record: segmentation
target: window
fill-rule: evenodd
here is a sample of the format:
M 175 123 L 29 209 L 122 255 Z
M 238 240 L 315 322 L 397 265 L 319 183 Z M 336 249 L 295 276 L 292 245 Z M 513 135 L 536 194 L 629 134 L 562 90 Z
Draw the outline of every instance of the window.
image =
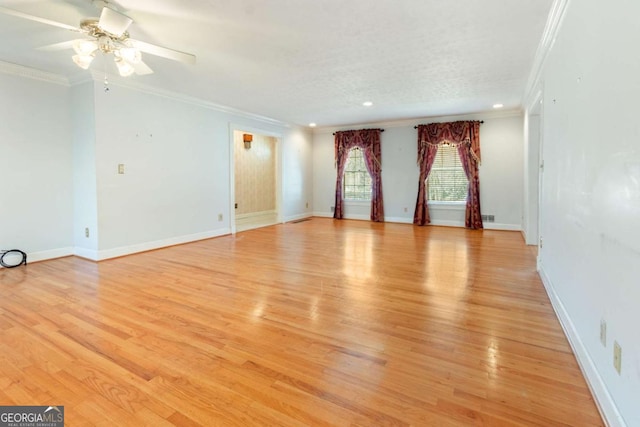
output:
M 460 160 L 457 147 L 450 145 L 439 145 L 437 153 L 427 181 L 429 201 L 452 202 L 462 202 L 466 201 L 468 185 L 468 181 Z
M 343 192 L 345 200 L 371 200 L 371 195 L 372 183 L 371 178 L 366 168 L 363 152 L 360 148 L 356 147 L 350 150 L 345 168 L 343 180 Z

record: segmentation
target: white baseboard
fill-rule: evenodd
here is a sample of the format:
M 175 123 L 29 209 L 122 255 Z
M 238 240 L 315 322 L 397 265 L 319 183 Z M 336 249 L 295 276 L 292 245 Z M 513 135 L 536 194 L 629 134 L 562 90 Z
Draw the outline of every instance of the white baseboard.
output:
M 331 212 L 319 212 L 315 211 L 311 214 L 316 217 L 333 218 L 333 213 Z
M 516 231 L 521 231 L 521 226 L 516 224 L 492 223 L 487 222 L 483 222 L 483 228 L 486 230 Z M 441 220 L 432 220 L 430 224 L 431 225 L 441 226 L 460 227 L 464 228 L 464 222 L 459 221 Z
M 485 229 L 490 230 L 521 231 L 521 225 L 517 224 L 491 223 L 485 222 L 483 225 Z M 444 220 L 432 220 L 430 224 L 436 226 L 464 227 L 464 222 L 460 221 Z M 411 224 L 413 223 L 413 217 L 408 218 L 406 217 L 385 217 L 385 222 Z M 345 215 L 344 219 L 370 220 L 370 216 L 360 215 Z M 313 216 L 331 218 L 333 217 L 333 213 L 323 212 L 313 212 Z
M 517 224 L 513 224 L 495 223 L 484 222 L 483 225 L 484 229 L 491 230 L 515 231 L 521 231 L 521 225 Z
M 231 228 L 224 228 L 220 229 L 188 235 L 174 237 L 155 241 L 142 243 L 128 246 L 96 251 L 79 248 L 74 248 L 74 254 L 81 257 L 95 261 L 99 261 L 132 254 L 161 248 L 176 245 L 197 241 L 229 234 L 231 233 Z
M 79 257 L 95 261 L 99 260 L 98 259 L 99 255 L 98 251 L 94 250 L 77 247 L 75 247 L 74 250 L 74 255 L 78 256 Z
M 427 225 L 437 226 L 456 227 L 460 228 L 464 228 L 464 222 L 462 221 L 446 220 L 438 220 L 432 219 L 430 223 Z
M 290 222 L 305 219 L 310 218 L 315 215 L 311 214 L 313 213 L 304 213 L 302 214 L 290 216 L 285 217 L 284 222 Z
M 549 297 L 553 308 L 558 318 L 572 349 L 593 396 L 597 406 L 607 426 L 612 427 L 626 427 L 626 424 L 606 386 L 596 367 L 594 362 L 582 341 L 571 319 L 562 302 L 557 294 L 551 281 L 544 270 L 544 266 L 540 260 L 538 260 L 538 270 L 544 286 Z
M 365 220 L 369 221 L 370 219 L 370 215 L 363 215 L 345 214 L 343 218 L 344 219 L 361 220 Z M 333 213 L 331 212 L 314 212 L 313 215 L 314 216 L 318 217 L 333 218 Z
M 409 218 L 405 217 L 385 217 L 385 222 L 396 223 L 413 224 L 413 217 Z
M 74 255 L 74 251 L 72 247 L 68 247 L 66 248 L 61 248 L 43 251 L 33 252 L 27 253 L 27 264 L 34 262 L 43 261 L 58 258 Z
M 277 211 L 273 210 L 270 210 L 266 211 L 252 212 L 241 214 L 236 214 L 235 217 L 236 222 L 243 220 L 252 220 L 258 218 L 270 217 L 274 217 L 277 216 Z

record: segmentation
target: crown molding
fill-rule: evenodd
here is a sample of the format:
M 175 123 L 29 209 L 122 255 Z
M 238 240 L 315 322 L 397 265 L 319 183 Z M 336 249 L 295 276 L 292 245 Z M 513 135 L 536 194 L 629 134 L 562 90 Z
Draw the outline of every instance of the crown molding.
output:
M 534 60 L 523 95 L 523 105 L 527 105 L 530 96 L 535 94 L 536 87 L 539 85 L 545 63 L 550 52 L 554 44 L 567 10 L 569 6 L 570 0 L 554 0 L 539 44 L 535 55 Z
M 42 81 L 43 81 L 69 87 L 70 83 L 66 77 L 53 73 L 43 71 L 21 65 L 0 61 L 0 73 Z
M 471 113 L 455 115 L 430 116 L 419 118 L 408 119 L 389 121 L 373 122 L 335 126 L 327 126 L 312 128 L 313 135 L 318 134 L 332 133 L 338 131 L 348 130 L 356 128 L 381 128 L 379 127 L 390 128 L 416 126 L 420 124 L 438 122 L 443 122 L 465 120 L 484 120 L 514 117 L 522 117 L 524 112 L 520 109 L 510 109 L 506 110 L 495 110 L 475 113 Z
M 275 126 L 288 128 L 293 126 L 289 124 L 278 120 L 226 106 L 194 97 L 148 85 L 114 74 L 106 74 L 110 86 L 117 86 L 143 93 L 162 97 L 181 102 L 213 110 L 223 113 L 245 118 Z M 105 73 L 100 71 L 90 70 L 89 77 L 85 78 L 74 79 L 73 85 L 84 83 L 88 81 L 103 82 L 105 78 Z

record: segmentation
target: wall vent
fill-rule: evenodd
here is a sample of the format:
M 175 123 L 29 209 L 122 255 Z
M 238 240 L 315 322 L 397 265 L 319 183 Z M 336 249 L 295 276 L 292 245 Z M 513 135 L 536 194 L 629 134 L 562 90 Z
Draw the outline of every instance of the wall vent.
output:
M 482 215 L 482 220 L 485 222 L 495 222 L 495 215 Z

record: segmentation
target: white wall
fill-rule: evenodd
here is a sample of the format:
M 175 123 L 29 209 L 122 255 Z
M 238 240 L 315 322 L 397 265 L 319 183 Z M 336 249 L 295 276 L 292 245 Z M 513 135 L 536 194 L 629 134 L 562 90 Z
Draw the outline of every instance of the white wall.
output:
M 596 0 L 570 1 L 562 26 L 544 67 L 543 156 L 545 167 L 543 177 L 540 230 L 544 243 L 539 256 L 541 274 L 581 364 L 611 425 L 640 426 L 640 334 L 638 330 L 640 323 L 640 127 L 640 83 L 640 57 L 638 53 L 640 3 L 634 0 L 615 0 L 605 4 Z M 613 340 L 622 346 L 622 369 L 619 375 L 613 367 Z M 608 326 L 606 346 L 599 344 L 600 319 L 606 320 Z
M 0 170 L 2 178 L 2 189 L 0 193 L 0 249 L 21 249 L 29 254 L 29 261 L 71 254 L 73 245 L 72 230 L 72 150 L 69 88 L 58 84 L 0 73 L 0 115 L 2 122 L 0 129 Z
M 495 214 L 495 223 L 485 223 L 485 228 L 520 230 L 522 221 L 523 151 L 523 127 L 521 113 L 503 113 L 502 115 L 486 114 L 481 117 L 485 123 L 481 125 L 480 134 L 482 157 L 480 172 L 481 205 L 483 214 Z M 475 120 L 479 117 L 459 116 L 442 118 L 427 118 L 413 122 L 378 124 L 374 126 L 354 125 L 348 128 L 355 129 L 371 127 L 381 127 L 385 129 L 381 136 L 383 195 L 386 221 L 412 223 L 417 195 L 419 172 L 417 164 L 417 133 L 415 124 L 459 120 Z M 314 214 L 320 216 L 332 216 L 331 208 L 335 203 L 334 199 L 336 176 L 333 132 L 340 129 L 321 129 L 314 133 L 313 151 L 314 191 Z M 430 210 L 433 224 L 464 226 L 464 206 L 452 208 L 432 206 Z M 369 219 L 370 205 L 366 203 L 347 203 L 345 207 L 345 218 Z
M 284 222 L 311 216 L 314 209 L 313 188 L 313 172 L 314 168 L 312 160 L 313 152 L 312 136 L 311 132 L 305 129 L 295 128 L 291 129 L 287 128 L 284 132 L 284 137 L 282 141 L 283 149 L 283 201 L 282 206 Z
M 104 92 L 101 85 L 96 83 L 94 88 L 96 103 L 96 159 L 99 239 L 98 246 L 101 258 L 135 250 L 137 245 L 171 243 L 175 238 L 186 240 L 229 233 L 228 211 L 229 143 L 228 122 L 222 117 L 203 107 L 114 85 L 108 93 Z M 118 174 L 118 164 L 125 164 L 125 174 Z M 217 220 L 218 213 L 224 214 L 222 223 Z
M 45 259 L 74 253 L 93 259 L 102 259 L 231 232 L 230 167 L 231 123 L 282 135 L 283 157 L 287 165 L 282 178 L 282 198 L 283 220 L 310 216 L 312 195 L 311 134 L 305 130 L 239 113 L 231 113 L 210 104 L 165 93 L 139 89 L 112 82 L 109 93 L 104 92 L 102 82 L 92 81 L 71 87 L 39 80 L 44 78 L 31 69 L 24 77 L 0 73 L 0 117 L 4 118 L 0 132 L 0 169 L 6 178 L 0 206 L 0 248 L 19 248 L 29 253 L 29 260 Z M 125 164 L 125 174 L 118 174 L 118 164 Z M 85 228 L 89 228 L 89 238 L 85 237 Z
M 267 133 L 283 135 L 283 145 L 289 164 L 282 183 L 286 196 L 282 202 L 285 218 L 305 215 L 305 208 L 296 199 L 310 199 L 311 183 L 305 169 L 310 167 L 310 135 L 302 131 L 221 112 L 198 103 L 187 102 L 112 84 L 111 91 L 105 93 L 97 81 L 94 86 L 96 102 L 96 149 L 99 239 L 99 259 L 179 242 L 225 234 L 231 231 L 230 219 L 232 215 L 230 176 L 232 133 L 230 124 L 251 129 L 264 129 Z M 125 174 L 117 174 L 118 164 L 125 164 Z M 217 220 L 220 213 L 224 220 Z
M 73 241 L 76 254 L 89 258 L 96 258 L 98 247 L 97 200 L 96 153 L 95 118 L 95 101 L 92 81 L 71 88 L 71 103 L 73 154 L 73 208 L 74 212 L 73 223 Z

